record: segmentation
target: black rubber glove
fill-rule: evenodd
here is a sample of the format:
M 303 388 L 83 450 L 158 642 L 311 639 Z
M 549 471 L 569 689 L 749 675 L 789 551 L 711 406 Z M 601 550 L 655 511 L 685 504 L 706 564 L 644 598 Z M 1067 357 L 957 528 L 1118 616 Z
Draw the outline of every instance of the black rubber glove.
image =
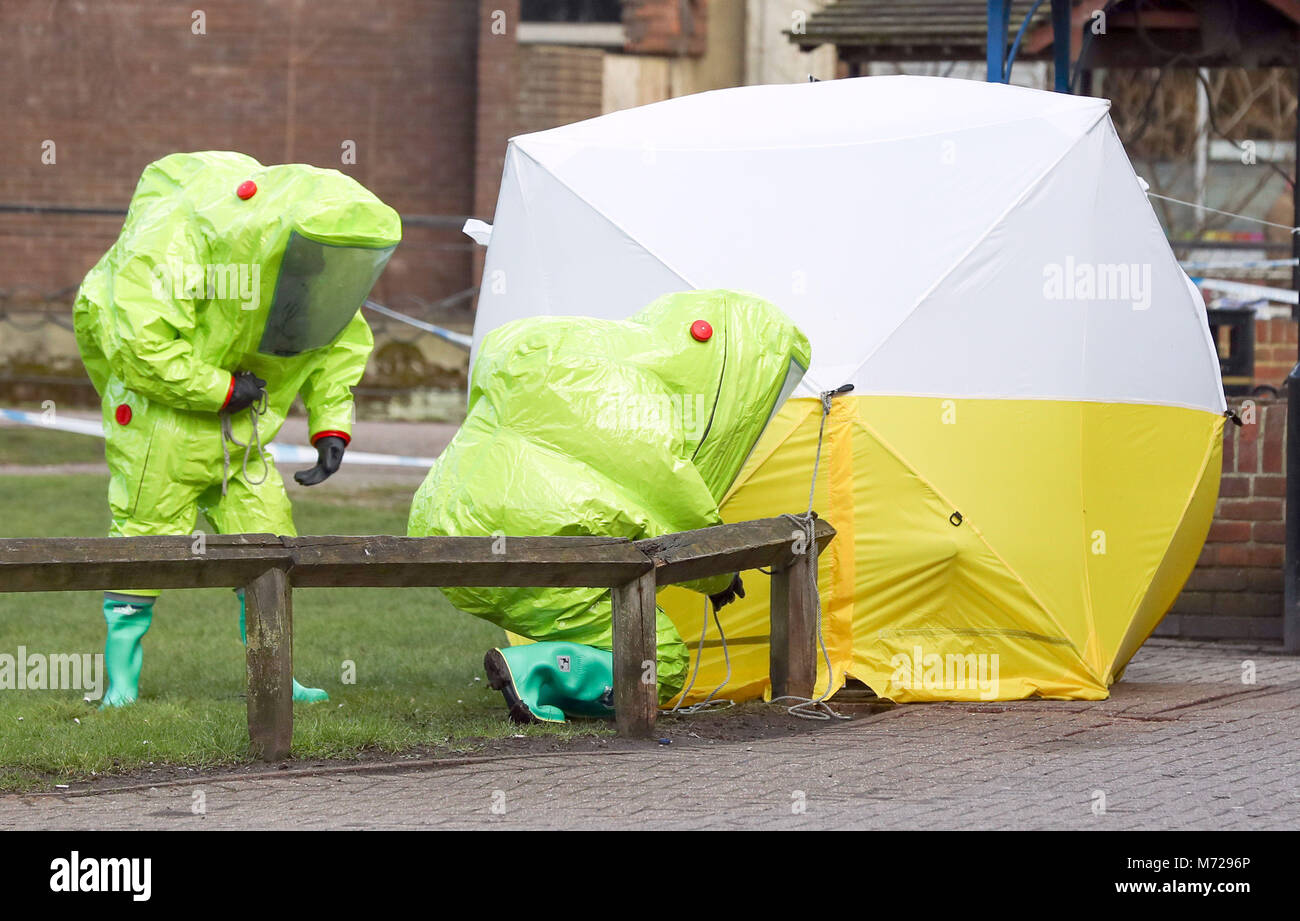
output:
M 738 598 L 745 598 L 745 591 L 741 577 L 738 572 L 733 578 L 729 586 L 721 592 L 709 596 L 715 612 Z
M 233 413 L 247 408 L 261 399 L 267 382 L 251 372 L 243 371 L 238 371 L 233 375 L 234 385 L 223 411 Z
M 346 446 L 345 440 L 337 436 L 323 436 L 314 443 L 318 453 L 318 462 L 314 467 L 296 472 L 293 477 L 300 485 L 307 486 L 317 485 L 339 470 Z

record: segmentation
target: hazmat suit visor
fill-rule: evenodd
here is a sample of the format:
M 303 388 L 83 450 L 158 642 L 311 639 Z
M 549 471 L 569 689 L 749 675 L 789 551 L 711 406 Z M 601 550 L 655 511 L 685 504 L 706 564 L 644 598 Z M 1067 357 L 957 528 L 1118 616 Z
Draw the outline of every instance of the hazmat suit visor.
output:
M 783 406 L 790 398 L 805 374 L 807 370 L 797 359 L 791 358 L 785 380 L 774 404 L 765 422 L 763 432 L 769 426 Z M 762 431 L 759 436 L 761 441 Z
M 259 350 L 263 354 L 290 356 L 326 346 L 335 340 L 360 309 L 395 249 L 397 244 L 383 247 L 344 246 L 322 243 L 294 232 L 286 246 Z

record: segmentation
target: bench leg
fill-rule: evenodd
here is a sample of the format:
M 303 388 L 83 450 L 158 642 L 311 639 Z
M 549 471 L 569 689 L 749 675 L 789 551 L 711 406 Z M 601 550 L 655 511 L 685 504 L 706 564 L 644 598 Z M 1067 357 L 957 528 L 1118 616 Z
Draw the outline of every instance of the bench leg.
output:
M 281 569 L 270 569 L 245 586 L 246 621 L 247 701 L 249 736 L 254 757 L 267 761 L 283 760 L 289 756 L 292 737 L 292 588 L 287 572 Z
M 613 672 L 616 726 L 621 736 L 644 738 L 652 734 L 658 707 L 655 574 L 652 570 L 637 579 L 613 589 Z
M 816 682 L 816 634 L 815 603 L 809 581 L 809 567 L 816 567 L 815 543 L 807 552 L 797 555 L 791 565 L 783 569 L 773 571 L 771 579 L 770 616 L 770 676 L 773 697 L 788 696 L 812 698 Z

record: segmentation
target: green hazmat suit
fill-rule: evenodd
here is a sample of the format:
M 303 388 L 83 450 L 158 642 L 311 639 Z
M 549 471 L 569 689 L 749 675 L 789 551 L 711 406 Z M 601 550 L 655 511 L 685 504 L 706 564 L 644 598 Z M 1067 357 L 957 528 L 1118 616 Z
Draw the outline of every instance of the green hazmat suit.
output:
M 472 370 L 467 418 L 415 494 L 408 526 L 409 535 L 594 535 L 638 539 L 721 524 L 719 505 L 771 417 L 801 379 L 810 359 L 809 341 L 778 308 L 758 298 L 727 290 L 681 292 L 660 298 L 624 322 L 574 317 L 535 317 L 510 322 L 484 337 Z M 611 650 L 611 606 L 609 590 L 581 588 L 446 588 L 443 593 L 455 607 L 535 641 L 562 641 Z M 677 630 L 661 609 L 657 618 L 659 698 L 667 702 L 683 685 L 690 656 Z M 725 589 L 733 577 L 725 575 L 687 586 L 710 595 Z
M 88 273 L 75 300 L 74 325 L 82 360 L 101 399 L 110 479 L 108 494 L 114 536 L 189 534 L 201 509 L 218 531 L 296 534 L 282 480 L 263 444 L 272 442 L 298 395 L 306 406 L 313 444 L 328 435 L 350 441 L 353 401 L 351 390 L 363 374 L 374 340 L 359 309 L 402 235 L 399 215 L 361 185 L 338 171 L 297 164 L 264 166 L 249 156 L 232 152 L 175 153 L 149 165 L 141 175 L 118 240 Z M 249 412 L 223 413 L 238 370 L 265 380 L 265 403 Z M 159 594 L 155 588 L 117 588 L 113 598 L 148 602 Z

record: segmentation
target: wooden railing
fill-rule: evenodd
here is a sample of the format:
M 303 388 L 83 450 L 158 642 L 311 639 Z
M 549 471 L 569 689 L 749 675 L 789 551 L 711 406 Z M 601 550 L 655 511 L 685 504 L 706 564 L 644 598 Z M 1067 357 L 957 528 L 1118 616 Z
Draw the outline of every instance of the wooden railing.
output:
M 0 539 L 0 592 L 68 591 L 143 586 L 160 589 L 224 587 L 245 588 L 249 734 L 254 755 L 269 761 L 288 757 L 292 736 L 292 587 L 413 587 L 448 586 L 610 587 L 613 599 L 613 660 L 616 723 L 620 734 L 641 737 L 651 734 L 657 713 L 655 592 L 666 585 L 761 567 L 771 567 L 771 677 L 774 694 L 810 696 L 815 682 L 815 604 L 808 570 L 835 531 L 825 520 L 815 522 L 815 539 L 810 547 L 803 531 L 788 518 L 771 518 L 690 531 L 637 541 L 596 537 L 444 537 L 338 536 L 283 538 L 268 534 L 151 537 Z

